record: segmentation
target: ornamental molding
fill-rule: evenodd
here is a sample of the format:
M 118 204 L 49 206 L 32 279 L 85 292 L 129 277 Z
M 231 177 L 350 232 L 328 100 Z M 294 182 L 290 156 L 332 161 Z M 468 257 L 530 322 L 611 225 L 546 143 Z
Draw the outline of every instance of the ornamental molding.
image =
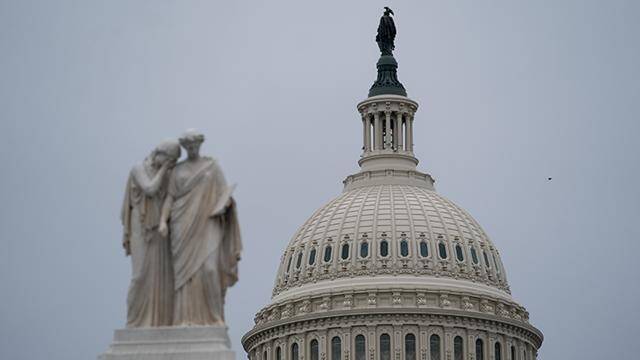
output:
M 400 327 L 402 335 L 411 332 L 417 336 L 424 333 L 427 339 L 434 333 L 442 338 L 457 336 L 474 336 L 474 338 L 491 339 L 488 344 L 493 344 L 497 339 L 501 339 L 504 344 L 508 342 L 523 344 L 528 344 L 535 349 L 540 347 L 543 339 L 541 332 L 527 324 L 520 324 L 493 316 L 472 316 L 465 312 L 438 313 L 436 309 L 433 313 L 419 312 L 413 313 L 405 312 L 377 311 L 365 313 L 344 313 L 331 316 L 327 314 L 323 318 L 291 319 L 295 323 L 289 322 L 272 323 L 269 327 L 255 328 L 243 337 L 242 343 L 246 351 L 250 353 L 271 344 L 287 342 L 281 339 L 303 339 L 305 334 L 312 332 L 319 334 L 327 334 L 329 339 L 335 336 L 339 336 L 343 339 L 352 338 L 359 334 L 365 335 L 369 332 L 368 343 L 382 332 L 393 334 L 393 326 Z M 319 338 L 324 339 L 324 335 Z

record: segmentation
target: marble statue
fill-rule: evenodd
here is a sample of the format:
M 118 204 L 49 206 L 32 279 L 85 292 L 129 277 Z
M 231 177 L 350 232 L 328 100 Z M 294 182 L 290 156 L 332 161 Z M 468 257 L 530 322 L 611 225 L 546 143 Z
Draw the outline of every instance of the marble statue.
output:
M 221 170 L 214 159 L 200 155 L 200 147 L 204 139 L 204 135 L 193 130 L 189 130 L 178 140 L 187 153 L 187 158 L 177 164 L 171 173 L 160 218 L 159 231 L 160 235 L 169 237 L 171 247 L 172 263 L 174 275 L 174 306 L 172 324 L 181 326 L 198 325 L 224 325 L 224 316 L 223 309 L 226 290 L 237 281 L 237 265 L 242 247 L 235 203 L 231 195 L 232 188 L 228 187 Z
M 154 149 L 144 161 L 131 169 L 127 182 L 121 216 L 124 228 L 123 246 L 127 255 L 131 255 L 132 263 L 132 276 L 127 299 L 127 327 L 143 327 L 166 326 L 172 324 L 174 275 L 171 263 L 171 251 L 168 239 L 159 233 L 158 228 L 164 198 L 167 191 L 168 174 L 180 156 L 180 146 L 177 141 L 164 141 Z
M 177 140 L 164 141 L 140 164 L 133 167 L 128 177 L 121 219 L 124 227 L 123 247 L 132 260 L 132 277 L 127 299 L 128 307 L 126 329 L 115 329 L 113 341 L 107 350 L 99 356 L 98 360 L 198 360 L 202 359 L 235 360 L 224 317 L 224 301 L 227 288 L 235 284 L 238 279 L 237 267 L 242 246 L 235 202 L 232 196 L 233 187 L 229 187 L 217 162 L 211 158 L 200 155 L 200 147 L 204 140 L 204 135 L 194 130 L 189 130 Z M 187 152 L 186 159 L 179 161 L 182 147 Z

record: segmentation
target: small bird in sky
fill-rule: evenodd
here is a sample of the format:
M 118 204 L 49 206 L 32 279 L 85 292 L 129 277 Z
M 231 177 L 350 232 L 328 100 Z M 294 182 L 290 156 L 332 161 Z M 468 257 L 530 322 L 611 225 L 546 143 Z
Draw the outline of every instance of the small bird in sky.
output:
M 550 181 L 553 179 L 550 177 L 548 177 L 547 180 Z

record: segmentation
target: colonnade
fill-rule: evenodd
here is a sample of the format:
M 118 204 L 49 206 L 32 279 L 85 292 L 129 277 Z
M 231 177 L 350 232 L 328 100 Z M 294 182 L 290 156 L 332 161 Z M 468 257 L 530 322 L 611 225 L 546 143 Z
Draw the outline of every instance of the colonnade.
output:
M 398 152 L 400 151 L 413 152 L 413 123 L 414 117 L 413 113 L 389 111 L 378 111 L 380 112 L 366 113 L 362 114 L 363 130 L 363 149 L 365 154 L 374 151 L 388 150 Z

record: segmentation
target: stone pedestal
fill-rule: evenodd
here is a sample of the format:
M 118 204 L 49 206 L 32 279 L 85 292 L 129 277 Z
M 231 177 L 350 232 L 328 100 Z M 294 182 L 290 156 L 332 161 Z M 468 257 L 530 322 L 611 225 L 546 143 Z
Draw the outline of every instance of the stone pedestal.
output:
M 105 353 L 99 356 L 98 360 L 206 360 L 235 360 L 235 354 L 230 348 L 230 343 L 226 326 L 201 326 L 199 327 L 174 327 L 140 328 L 120 329 L 115 331 L 113 342 Z

